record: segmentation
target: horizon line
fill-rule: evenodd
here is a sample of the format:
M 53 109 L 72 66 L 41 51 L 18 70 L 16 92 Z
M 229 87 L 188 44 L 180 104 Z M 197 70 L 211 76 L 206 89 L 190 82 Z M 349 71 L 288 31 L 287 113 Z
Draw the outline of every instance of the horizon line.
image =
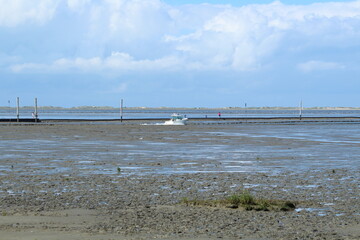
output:
M 261 106 L 263 107 L 256 106 L 252 106 L 242 107 L 238 106 L 230 107 L 169 107 L 165 106 L 157 107 L 132 106 L 131 106 L 124 106 L 123 109 L 182 109 L 213 109 L 234 110 L 239 109 L 246 110 L 252 110 L 250 109 L 257 110 L 297 110 L 301 108 L 299 106 L 295 107 L 291 106 L 284 107 L 276 106 Z M 57 106 L 37 106 L 38 109 L 49 109 L 47 110 L 56 109 L 60 110 L 63 109 L 81 110 L 90 109 L 110 109 L 108 110 L 116 109 L 120 109 L 120 107 L 106 106 L 90 106 L 84 105 L 82 106 L 65 107 Z M 312 107 L 302 107 L 303 110 L 360 110 L 360 107 L 336 106 L 338 107 L 320 106 L 316 106 Z M 0 106 L 0 110 L 11 109 L 15 109 L 18 107 L 10 106 Z M 19 109 L 34 109 L 35 106 L 20 106 Z

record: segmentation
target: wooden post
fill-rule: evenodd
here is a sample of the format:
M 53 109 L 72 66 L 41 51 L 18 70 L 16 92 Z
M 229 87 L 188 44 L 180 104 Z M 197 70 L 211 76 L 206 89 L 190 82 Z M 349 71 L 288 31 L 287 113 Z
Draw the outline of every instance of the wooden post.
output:
M 8 104 L 9 108 L 8 107 L 9 113 L 8 112 L 9 115 L 9 122 L 11 122 L 11 102 L 12 101 L 8 100 Z
M 123 99 L 121 99 L 120 113 L 120 119 L 122 123 L 123 117 Z
M 19 97 L 17 97 L 17 112 L 16 110 L 17 116 L 17 122 L 19 122 Z
M 302 101 L 301 99 L 300 104 L 299 115 L 300 121 L 302 118 L 302 107 L 303 109 L 302 105 Z
M 38 116 L 37 102 L 37 98 L 35 98 L 35 109 L 34 114 L 35 122 L 37 122 Z
M 247 118 L 246 120 L 247 116 L 247 104 L 246 101 L 244 105 L 245 107 L 245 122 L 247 122 Z
M 246 111 L 247 109 L 247 104 L 246 101 L 244 105 L 245 107 L 245 118 L 247 113 Z

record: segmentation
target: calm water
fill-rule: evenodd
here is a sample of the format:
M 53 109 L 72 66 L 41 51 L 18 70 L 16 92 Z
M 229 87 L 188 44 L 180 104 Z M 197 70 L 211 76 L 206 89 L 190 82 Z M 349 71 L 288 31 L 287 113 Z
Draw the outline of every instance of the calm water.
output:
M 111 110 L 73 110 L 66 109 L 62 110 L 40 110 L 38 114 L 40 119 L 120 119 L 120 110 L 113 109 Z M 123 115 L 123 119 L 129 119 L 136 118 L 134 119 L 151 118 L 169 118 L 170 115 L 175 112 L 182 114 L 186 114 L 188 118 L 209 117 L 217 117 L 219 110 L 209 109 L 210 110 L 197 109 L 175 110 L 164 109 L 150 110 L 145 109 L 135 110 L 125 109 Z M 224 109 L 220 111 L 223 117 L 272 117 L 276 116 L 281 117 L 290 117 L 299 116 L 299 110 L 243 110 Z M 324 116 L 322 117 L 330 116 L 334 117 L 339 116 L 347 117 L 346 116 L 360 117 L 360 110 L 304 110 L 302 113 L 303 116 Z M 0 118 L 16 118 L 16 109 L 0 109 Z M 32 116 L 33 109 L 20 109 L 20 118 L 31 118 Z

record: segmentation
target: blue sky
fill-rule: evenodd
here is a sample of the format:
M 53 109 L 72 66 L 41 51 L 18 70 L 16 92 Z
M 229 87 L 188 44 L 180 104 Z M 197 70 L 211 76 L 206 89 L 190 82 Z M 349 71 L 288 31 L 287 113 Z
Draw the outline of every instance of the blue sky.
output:
M 0 0 L 0 93 L 0 106 L 7 106 L 9 99 L 14 106 L 16 97 L 20 97 L 22 105 L 32 105 L 36 96 L 41 106 L 62 106 L 67 107 L 88 105 L 117 107 L 123 98 L 126 106 L 171 107 L 222 107 L 251 106 L 297 106 L 302 99 L 305 107 L 320 106 L 339 106 L 360 107 L 360 0 L 354 1 L 295 1 L 235 0 L 211 1 L 189 0 L 183 1 L 159 0 Z
M 242 6 L 252 4 L 267 4 L 272 3 L 275 1 L 273 0 L 207 0 L 209 1 L 203 0 L 181 0 L 183 1 L 175 0 L 165 0 L 166 3 L 174 5 L 193 4 L 207 4 L 205 3 L 212 4 L 229 4 L 233 6 Z M 281 0 L 281 4 L 282 3 L 286 4 L 299 5 L 329 2 L 334 2 L 336 1 L 322 0 Z M 353 0 L 344 0 L 340 2 L 350 2 Z

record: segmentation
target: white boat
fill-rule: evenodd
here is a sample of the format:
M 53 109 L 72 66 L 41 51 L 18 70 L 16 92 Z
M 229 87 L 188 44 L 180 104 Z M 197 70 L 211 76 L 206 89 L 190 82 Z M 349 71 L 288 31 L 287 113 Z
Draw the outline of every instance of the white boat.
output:
M 167 121 L 165 121 L 164 125 L 186 125 L 186 123 L 188 119 L 189 118 L 186 118 L 182 115 L 174 113 L 174 114 L 171 115 L 171 119 Z

